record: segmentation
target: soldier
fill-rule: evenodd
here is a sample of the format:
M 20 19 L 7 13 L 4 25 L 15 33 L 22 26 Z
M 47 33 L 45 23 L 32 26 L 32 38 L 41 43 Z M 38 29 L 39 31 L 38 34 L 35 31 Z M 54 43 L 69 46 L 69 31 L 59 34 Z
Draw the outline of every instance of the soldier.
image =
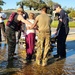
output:
M 67 13 L 62 9 L 60 5 L 56 4 L 54 7 L 54 11 L 59 14 L 58 17 L 58 22 L 59 20 L 58 26 L 56 31 L 56 35 L 58 31 L 59 33 L 58 32 L 57 42 L 57 54 L 53 56 L 56 58 L 65 58 L 66 56 L 66 45 L 65 44 L 67 36 L 69 32 L 69 19 Z
M 33 28 L 36 24 L 38 25 L 38 30 L 39 31 L 37 35 L 38 35 L 38 40 L 37 40 L 37 53 L 36 53 L 36 62 L 39 66 L 41 63 L 40 63 L 42 59 L 42 66 L 46 66 L 47 65 L 47 54 L 50 49 L 50 31 L 51 31 L 51 28 L 50 27 L 51 18 L 47 15 L 47 7 L 46 6 L 42 7 L 42 9 L 41 9 L 41 14 L 36 17 L 34 25 L 31 28 Z M 43 56 L 42 56 L 43 55 Z M 43 57 L 43 58 L 42 58 Z
M 22 25 L 20 24 L 21 22 L 32 25 L 31 23 L 24 19 L 22 15 L 23 15 L 23 9 L 22 8 L 18 8 L 16 14 L 14 14 L 14 17 L 12 14 L 8 20 L 6 29 L 6 33 L 8 46 L 8 60 L 9 60 L 13 59 L 14 51 L 15 53 L 16 41 L 16 37 L 15 32 L 19 30 L 18 29 L 19 25 Z M 11 19 L 13 16 L 13 20 Z M 9 21 L 12 20 L 11 22 Z

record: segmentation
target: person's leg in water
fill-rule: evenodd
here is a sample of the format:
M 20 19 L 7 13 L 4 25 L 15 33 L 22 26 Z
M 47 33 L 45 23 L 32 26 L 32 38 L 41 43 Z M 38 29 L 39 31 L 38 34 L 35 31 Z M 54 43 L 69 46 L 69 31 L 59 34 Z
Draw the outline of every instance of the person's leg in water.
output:
M 13 29 L 8 28 L 6 31 L 7 38 L 8 50 L 8 60 L 9 60 L 13 59 L 14 51 L 15 53 L 16 42 L 16 38 L 15 31 L 11 30 Z

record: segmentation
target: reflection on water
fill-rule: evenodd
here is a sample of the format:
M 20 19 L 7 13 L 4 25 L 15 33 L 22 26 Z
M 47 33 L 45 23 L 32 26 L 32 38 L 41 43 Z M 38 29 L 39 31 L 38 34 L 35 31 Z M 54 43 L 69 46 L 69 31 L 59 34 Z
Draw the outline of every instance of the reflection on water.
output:
M 75 54 L 73 55 L 72 55 L 66 59 L 64 67 L 64 71 L 68 74 L 71 75 L 75 75 Z M 73 52 L 74 54 L 75 52 L 75 51 Z
M 20 59 L 24 59 L 26 56 L 26 52 L 24 48 L 23 49 L 22 45 L 18 45 L 17 43 L 16 50 L 15 52 L 18 54 L 14 57 L 16 58 L 10 61 L 7 61 L 8 57 L 7 45 L 3 43 L 1 43 L 0 46 L 0 75 L 74 75 L 75 73 L 75 60 L 74 62 L 75 58 L 75 52 L 72 46 L 72 49 L 68 47 L 70 49 L 67 49 L 67 58 L 65 59 L 61 59 L 63 60 L 55 61 L 57 60 L 51 57 L 50 58 L 48 61 L 48 65 L 44 67 L 36 65 L 35 61 L 34 61 L 30 63 L 25 63 L 21 61 L 20 60 Z M 69 44 L 66 45 L 69 46 Z M 55 49 L 54 51 L 56 52 Z
M 0 43 L 0 48 L 1 50 L 5 48 L 3 47 L 6 47 L 8 45 L 4 43 Z

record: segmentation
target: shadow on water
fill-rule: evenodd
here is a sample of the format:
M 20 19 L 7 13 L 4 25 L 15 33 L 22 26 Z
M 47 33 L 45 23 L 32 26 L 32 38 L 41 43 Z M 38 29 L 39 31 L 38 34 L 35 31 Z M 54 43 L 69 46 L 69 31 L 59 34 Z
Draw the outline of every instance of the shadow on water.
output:
M 35 62 L 34 60 L 32 63 L 28 64 L 26 64 L 20 61 L 19 58 L 20 60 L 19 55 L 21 55 L 22 56 L 24 57 L 25 55 L 23 56 L 24 55 L 20 53 L 21 54 L 17 54 L 17 59 L 14 59 L 10 61 L 7 61 L 7 56 L 8 58 L 7 54 L 8 56 L 7 49 L 7 45 L 4 45 L 4 43 L 1 43 L 0 46 L 0 75 L 74 75 L 75 71 L 74 73 L 75 69 L 75 65 L 74 67 L 75 63 L 74 59 L 75 55 L 75 49 L 74 45 L 75 41 L 67 41 L 66 45 L 67 43 L 67 58 L 57 61 L 53 58 L 51 56 L 50 59 L 48 61 L 48 65 L 44 67 L 40 65 L 38 66 Z M 23 51 L 24 54 L 23 48 L 20 48 L 17 44 L 16 52 L 19 51 Z M 56 47 L 55 50 L 53 50 L 56 54 Z
M 67 48 L 66 46 L 67 50 L 67 57 L 71 56 L 75 54 L 75 40 L 71 41 L 67 41 L 66 45 L 67 43 Z
M 0 75 L 11 75 L 18 71 L 20 71 L 20 69 L 22 64 L 20 63 L 19 62 L 17 59 L 13 59 L 9 61 L 4 61 L 1 63 L 0 64 L 1 64 L 0 71 Z M 3 67 L 3 65 L 4 65 L 4 66 Z
M 66 44 L 66 57 L 68 57 L 75 54 L 75 40 L 71 40 L 73 41 L 67 41 Z M 57 48 L 55 47 L 52 53 L 54 56 L 57 52 Z

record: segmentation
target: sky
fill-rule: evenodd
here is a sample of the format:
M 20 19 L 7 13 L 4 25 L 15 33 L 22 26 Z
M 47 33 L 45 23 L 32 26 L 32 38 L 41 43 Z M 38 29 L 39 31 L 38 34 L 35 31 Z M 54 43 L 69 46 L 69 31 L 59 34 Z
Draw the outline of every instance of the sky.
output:
M 57 2 L 58 3 L 63 7 L 67 6 L 66 7 L 68 8 L 73 7 L 71 8 L 75 8 L 75 0 L 52 0 L 53 2 Z
M 69 7 L 75 8 L 75 0 L 52 0 L 53 2 L 57 2 L 58 3 L 63 7 L 67 6 L 65 7 L 69 8 L 71 8 Z M 2 6 L 3 10 L 8 9 L 13 9 L 11 8 L 15 9 L 19 7 L 16 5 L 16 2 L 22 1 L 20 0 L 2 0 L 7 3 L 3 5 L 5 6 Z
M 7 4 L 5 4 L 2 6 L 3 10 L 8 9 L 13 9 L 11 8 L 15 9 L 19 6 L 16 5 L 16 3 L 22 0 L 2 0 Z

